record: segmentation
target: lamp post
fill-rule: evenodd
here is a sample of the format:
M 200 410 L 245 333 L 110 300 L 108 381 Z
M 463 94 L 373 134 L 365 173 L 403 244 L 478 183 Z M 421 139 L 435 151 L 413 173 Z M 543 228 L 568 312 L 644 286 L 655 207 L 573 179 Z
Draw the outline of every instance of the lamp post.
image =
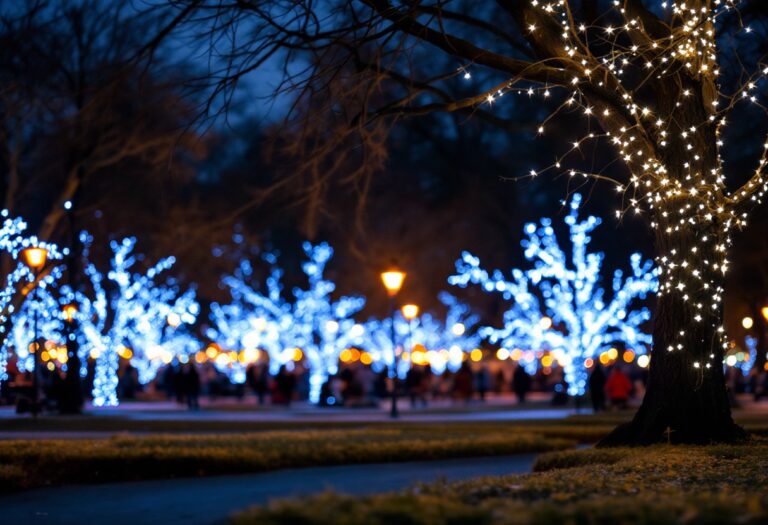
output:
M 33 346 L 34 350 L 33 361 L 33 400 L 32 413 L 35 418 L 39 410 L 39 378 L 38 361 L 40 352 L 40 348 L 38 336 L 38 313 L 36 307 L 33 316 Z M 47 262 L 48 251 L 44 248 L 40 247 L 28 247 L 21 252 L 25 263 L 33 273 L 34 281 L 34 286 L 33 293 L 36 292 L 38 284 L 37 281 L 40 272 Z
M 64 323 L 64 331 L 67 353 L 67 372 L 65 378 L 65 390 L 59 406 L 60 412 L 66 414 L 74 414 L 79 413 L 82 407 L 82 395 L 80 381 L 80 370 L 79 345 L 75 333 L 77 320 L 78 306 L 72 302 L 63 306 L 61 312 Z
M 398 362 L 397 349 L 397 342 L 395 326 L 396 308 L 395 298 L 402 287 L 406 274 L 398 269 L 391 269 L 380 274 L 382 281 L 390 299 L 391 321 L 391 332 L 393 348 L 393 354 L 392 367 L 390 371 L 392 383 L 391 409 L 390 414 L 392 418 L 398 418 L 397 399 L 397 366 Z

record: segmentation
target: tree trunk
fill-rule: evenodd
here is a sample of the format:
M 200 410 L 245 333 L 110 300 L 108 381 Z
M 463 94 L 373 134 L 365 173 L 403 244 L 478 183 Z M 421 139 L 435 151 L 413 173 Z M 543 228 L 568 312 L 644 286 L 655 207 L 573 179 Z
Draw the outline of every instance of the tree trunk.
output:
M 658 253 L 664 255 L 674 254 L 678 261 L 687 259 L 685 268 L 677 264 L 660 276 L 660 286 L 655 315 L 648 385 L 642 404 L 633 421 L 617 428 L 600 442 L 598 446 L 644 445 L 658 442 L 691 443 L 733 442 L 747 438 L 745 431 L 733 422 L 723 369 L 723 355 L 722 334 L 718 331 L 722 324 L 720 302 L 712 300 L 714 295 L 722 295 L 722 270 L 704 269 L 705 263 L 724 259 L 724 252 L 717 253 L 717 246 L 725 242 L 718 233 L 718 225 L 710 225 L 711 230 L 678 231 L 673 235 L 658 234 L 656 242 Z M 690 278 L 693 264 L 700 273 L 700 280 Z M 676 288 L 681 282 L 686 286 L 681 290 Z M 663 222 L 657 231 L 665 230 Z M 702 243 L 701 238 L 707 238 L 709 242 Z M 717 308 L 712 308 L 713 302 L 718 304 Z

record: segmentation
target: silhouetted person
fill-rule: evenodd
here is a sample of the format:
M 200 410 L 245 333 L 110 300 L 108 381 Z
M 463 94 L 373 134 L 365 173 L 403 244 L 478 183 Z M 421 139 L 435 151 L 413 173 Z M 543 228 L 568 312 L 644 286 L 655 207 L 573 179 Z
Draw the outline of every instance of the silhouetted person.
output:
M 490 374 L 486 366 L 482 365 L 476 374 L 476 387 L 481 401 L 485 401 L 486 394 L 490 387 Z
M 185 401 L 185 390 L 184 371 L 176 365 L 172 365 L 174 369 L 172 379 L 173 377 L 173 386 L 176 398 L 176 402 L 179 404 L 183 404 Z
M 191 411 L 199 409 L 199 396 L 201 383 L 200 382 L 200 377 L 195 366 L 191 364 L 187 364 L 183 373 L 184 392 L 186 395 L 187 405 Z
M 472 396 L 473 380 L 471 368 L 468 362 L 465 361 L 455 375 L 453 387 L 455 397 L 466 402 L 470 400 Z
M 596 363 L 593 368 L 592 372 L 589 377 L 589 385 L 590 395 L 594 412 L 598 412 L 605 409 L 606 395 L 605 391 L 606 383 L 606 375 L 602 366 L 598 363 Z
M 175 387 L 176 383 L 175 376 L 175 371 L 173 366 L 170 364 L 165 367 L 161 377 L 162 386 L 168 400 L 172 399 L 175 394 Z
M 422 400 L 423 396 L 421 392 L 422 382 L 422 372 L 418 367 L 412 366 L 408 371 L 406 375 L 405 382 L 407 391 L 410 398 L 411 406 L 416 407 L 418 401 Z M 422 403 L 426 404 L 425 398 Z
M 610 373 L 606 382 L 605 391 L 612 406 L 618 408 L 626 408 L 632 388 L 631 382 L 627 376 L 619 366 L 614 366 Z
M 553 395 L 551 403 L 555 406 L 565 406 L 568 402 L 568 385 L 565 379 L 564 371 L 562 369 L 558 369 L 554 377 L 556 378 L 553 387 Z
M 137 386 L 136 370 L 129 362 L 124 369 L 122 375 L 119 379 L 119 384 L 121 399 L 135 399 Z
M 275 379 L 277 392 L 280 394 L 280 401 L 287 405 L 290 405 L 292 399 L 295 386 L 295 378 L 293 374 L 288 371 L 285 365 L 281 366 Z
M 504 389 L 505 377 L 503 369 L 499 369 L 496 373 L 494 377 L 494 390 L 497 394 L 501 394 Z
M 522 365 L 518 364 L 515 369 L 512 380 L 512 390 L 514 391 L 519 403 L 524 403 L 527 394 L 531 388 L 531 378 Z
M 265 365 L 258 365 L 252 364 L 247 371 L 247 380 L 250 387 L 252 388 L 258 399 L 258 404 L 263 406 L 265 397 L 269 384 L 269 376 L 268 367 Z

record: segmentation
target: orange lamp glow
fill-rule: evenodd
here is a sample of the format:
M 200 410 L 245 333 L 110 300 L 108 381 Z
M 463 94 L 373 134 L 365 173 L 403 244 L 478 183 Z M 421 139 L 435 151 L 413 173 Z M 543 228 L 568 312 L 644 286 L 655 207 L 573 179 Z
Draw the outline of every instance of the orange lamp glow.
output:
M 78 310 L 76 305 L 71 303 L 64 306 L 62 310 L 63 317 L 66 322 L 72 322 Z
M 39 247 L 30 247 L 23 250 L 22 253 L 26 264 L 32 269 L 36 271 L 42 269 L 45 265 L 47 260 L 48 252 L 46 249 Z
M 407 304 L 402 306 L 401 311 L 404 318 L 410 321 L 417 317 L 420 309 L 417 305 L 413 304 Z
M 394 297 L 399 292 L 403 284 L 406 275 L 404 272 L 396 270 L 389 270 L 381 274 L 382 281 L 389 295 Z

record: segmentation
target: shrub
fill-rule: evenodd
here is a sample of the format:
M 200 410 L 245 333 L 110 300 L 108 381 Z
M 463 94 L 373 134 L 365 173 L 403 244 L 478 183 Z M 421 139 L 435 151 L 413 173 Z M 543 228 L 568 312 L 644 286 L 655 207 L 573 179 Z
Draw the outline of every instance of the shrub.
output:
M 267 432 L 227 435 L 172 435 L 121 437 L 97 440 L 0 441 L 0 471 L 9 473 L 0 487 L 0 491 L 63 483 L 89 483 L 256 472 L 281 468 L 373 462 L 389 462 L 415 460 L 432 460 L 459 457 L 505 455 L 565 449 L 574 446 L 573 441 L 520 432 L 470 430 L 471 426 L 455 431 L 437 426 L 433 428 L 389 428 L 381 427 L 366 429 Z
M 528 475 L 483 478 L 451 484 L 427 484 L 400 493 L 358 497 L 329 493 L 316 497 L 276 502 L 265 508 L 253 508 L 232 518 L 236 525 L 300 523 L 306 525 L 385 524 L 381 517 L 382 509 L 387 509 L 389 522 L 425 525 L 446 525 L 477 523 L 493 525 L 539 525 L 572 524 L 586 525 L 629 524 L 647 525 L 656 524 L 755 524 L 768 522 L 768 496 L 764 489 L 768 480 L 768 443 L 759 440 L 747 445 L 698 447 L 676 446 L 605 450 L 588 450 L 551 454 L 541 462 L 549 470 Z

